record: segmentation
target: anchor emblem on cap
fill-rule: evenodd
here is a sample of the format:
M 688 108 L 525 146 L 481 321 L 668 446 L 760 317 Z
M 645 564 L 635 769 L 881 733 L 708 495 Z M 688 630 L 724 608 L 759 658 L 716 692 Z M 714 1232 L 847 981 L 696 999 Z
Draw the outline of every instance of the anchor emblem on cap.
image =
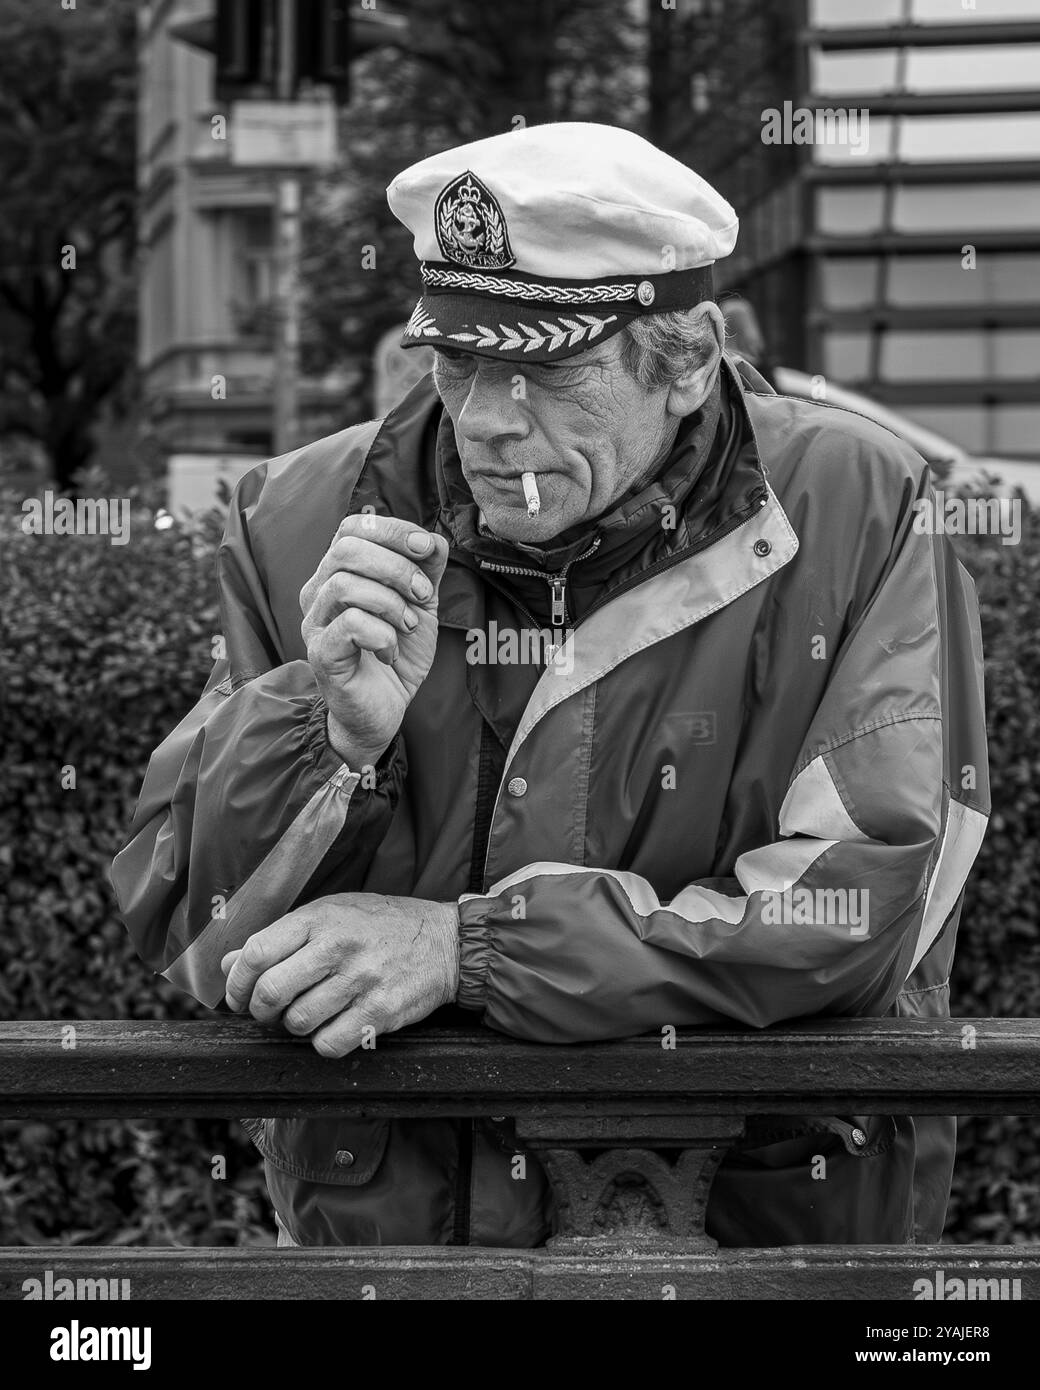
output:
M 438 197 L 435 209 L 435 220 L 438 243 L 445 259 L 467 266 L 489 269 L 501 269 L 512 265 L 516 259 L 510 248 L 503 214 L 495 198 L 481 181 L 468 171 L 447 185 Z

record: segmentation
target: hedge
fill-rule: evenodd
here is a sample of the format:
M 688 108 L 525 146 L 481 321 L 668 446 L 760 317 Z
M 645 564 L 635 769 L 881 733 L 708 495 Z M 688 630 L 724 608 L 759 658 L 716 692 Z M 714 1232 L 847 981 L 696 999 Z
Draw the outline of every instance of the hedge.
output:
M 149 971 L 136 957 L 116 909 L 108 878 L 110 860 L 123 842 L 151 749 L 194 702 L 209 670 L 212 638 L 219 629 L 212 564 L 219 526 L 213 517 L 193 529 L 156 529 L 153 511 L 139 506 L 131 515 L 129 544 L 113 545 L 107 536 L 22 535 L 20 498 L 0 497 L 0 726 L 5 731 L 0 761 L 0 1018 L 200 1018 L 208 1012 Z M 237 1123 L 174 1121 L 0 1124 L 0 1243 L 273 1244 L 272 1221 L 256 1153 Z M 63 768 L 75 771 L 75 787 L 62 788 Z
M 1040 1017 L 1040 621 L 1040 516 L 1022 501 L 1022 543 L 1004 545 L 997 536 L 957 538 L 958 553 L 977 582 L 985 656 L 987 720 L 993 815 L 967 886 L 951 987 L 952 1011 L 959 1016 Z M 962 1123 L 946 1237 L 957 1242 L 1009 1244 L 1040 1241 L 1040 1156 L 1036 1119 L 974 1118 Z
M 219 528 L 213 518 L 193 528 L 156 529 L 150 509 L 136 509 L 127 546 L 100 537 L 24 536 L 19 526 L 20 500 L 1 497 L 0 728 L 0 1018 L 150 1018 L 203 1016 L 204 1010 L 151 974 L 136 958 L 118 916 L 108 881 L 109 862 L 122 843 L 150 750 L 193 703 L 209 671 L 211 642 L 218 629 L 212 561 Z M 0 1124 L 0 1243 L 273 1244 L 270 1213 L 255 1153 L 236 1123 L 178 1121 Z M 1002 546 L 996 537 L 958 540 L 961 555 L 977 579 L 983 616 L 994 816 L 966 894 L 954 985 L 954 1011 L 962 1015 L 1040 1016 L 1040 817 L 1037 788 L 1040 781 L 1040 552 L 1027 515 L 1022 545 Z M 1040 1164 L 1031 1121 L 1000 1118 L 963 1123 L 947 1240 L 1008 1243 L 1040 1240 Z M 62 789 L 62 768 L 75 767 L 76 788 Z M 216 1155 L 226 1158 L 226 1179 L 212 1177 Z

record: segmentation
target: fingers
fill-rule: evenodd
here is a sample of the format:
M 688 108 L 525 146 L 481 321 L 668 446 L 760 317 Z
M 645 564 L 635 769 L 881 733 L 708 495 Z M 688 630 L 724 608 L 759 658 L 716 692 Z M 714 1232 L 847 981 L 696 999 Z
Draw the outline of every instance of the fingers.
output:
M 359 536 L 380 546 L 388 548 L 410 559 L 417 559 L 429 573 L 431 565 L 440 567 L 437 576 L 441 573 L 447 558 L 447 541 L 412 523 L 389 516 L 383 516 L 373 513 L 356 513 L 342 519 L 337 532 L 337 538 Z
M 295 1008 L 299 997 L 329 977 L 332 967 L 328 954 L 312 941 L 290 956 L 264 971 L 256 981 L 249 1000 L 249 1011 L 257 1021 L 265 1023 L 277 1022 L 286 1009 Z M 339 978 L 338 1009 L 346 1006 L 354 995 L 346 982 Z M 313 1027 L 323 1020 L 317 1019 Z
M 288 1032 L 298 1036 L 306 1036 L 334 1018 L 355 1002 L 358 994 L 358 985 L 348 976 L 337 974 L 328 977 L 303 992 L 293 1000 L 283 1015 L 282 1023 Z
M 355 514 L 344 519 L 314 576 L 304 585 L 300 595 L 301 609 L 305 614 L 312 606 L 318 592 L 332 574 L 340 570 L 359 574 L 391 587 L 409 602 L 430 603 L 447 561 L 448 547 L 445 540 L 397 518 Z
M 344 1010 L 312 1034 L 311 1044 L 320 1055 L 333 1058 L 341 1057 L 358 1048 L 369 1038 L 388 1030 L 387 1020 L 381 1007 L 370 998 Z
M 399 635 L 397 629 L 389 623 L 357 608 L 347 609 L 326 626 L 314 628 L 305 623 L 303 630 L 307 646 L 307 660 L 317 670 L 334 666 L 337 661 L 350 656 L 357 650 L 370 651 L 386 664 L 392 664 L 398 657 Z
M 360 609 L 391 624 L 403 634 L 414 631 L 420 620 L 418 611 L 395 590 L 387 585 L 355 573 L 336 571 L 319 589 L 303 623 L 304 634 L 312 627 L 325 627 L 341 612 L 349 608 Z
M 309 940 L 313 924 L 310 914 L 293 912 L 253 935 L 248 939 L 232 964 L 226 982 L 226 1000 L 231 1009 L 240 1012 L 247 1008 L 257 981 L 266 971 L 298 950 Z

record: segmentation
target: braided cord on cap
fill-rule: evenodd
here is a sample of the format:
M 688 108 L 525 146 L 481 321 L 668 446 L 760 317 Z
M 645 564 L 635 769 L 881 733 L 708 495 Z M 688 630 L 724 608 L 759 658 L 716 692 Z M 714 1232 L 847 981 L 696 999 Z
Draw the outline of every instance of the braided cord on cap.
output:
M 443 295 L 462 295 L 545 307 L 551 311 L 591 305 L 624 306 L 628 313 L 660 312 L 690 307 L 703 299 L 714 298 L 712 269 L 710 265 L 652 275 L 629 277 L 602 277 L 587 281 L 549 279 L 535 275 L 490 273 L 485 270 L 458 268 L 449 264 L 421 262 L 423 292 L 432 297 Z
M 536 283 L 477 272 L 444 270 L 429 266 L 423 263 L 421 273 L 424 284 L 438 288 L 464 290 L 491 295 L 499 295 L 526 301 L 537 301 L 560 304 L 573 304 L 624 301 L 637 298 L 638 286 L 637 281 L 592 285 L 562 285 L 547 283 Z

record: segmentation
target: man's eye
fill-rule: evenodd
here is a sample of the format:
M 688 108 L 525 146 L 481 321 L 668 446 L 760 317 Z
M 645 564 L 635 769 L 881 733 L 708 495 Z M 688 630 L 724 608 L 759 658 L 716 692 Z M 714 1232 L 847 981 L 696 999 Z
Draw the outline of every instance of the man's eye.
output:
M 439 363 L 450 366 L 461 367 L 469 365 L 472 360 L 471 355 L 454 349 L 436 348 L 435 353 Z
M 546 362 L 538 364 L 534 369 L 535 374 L 544 378 L 552 378 L 557 381 L 578 370 L 567 360 L 560 362 Z

